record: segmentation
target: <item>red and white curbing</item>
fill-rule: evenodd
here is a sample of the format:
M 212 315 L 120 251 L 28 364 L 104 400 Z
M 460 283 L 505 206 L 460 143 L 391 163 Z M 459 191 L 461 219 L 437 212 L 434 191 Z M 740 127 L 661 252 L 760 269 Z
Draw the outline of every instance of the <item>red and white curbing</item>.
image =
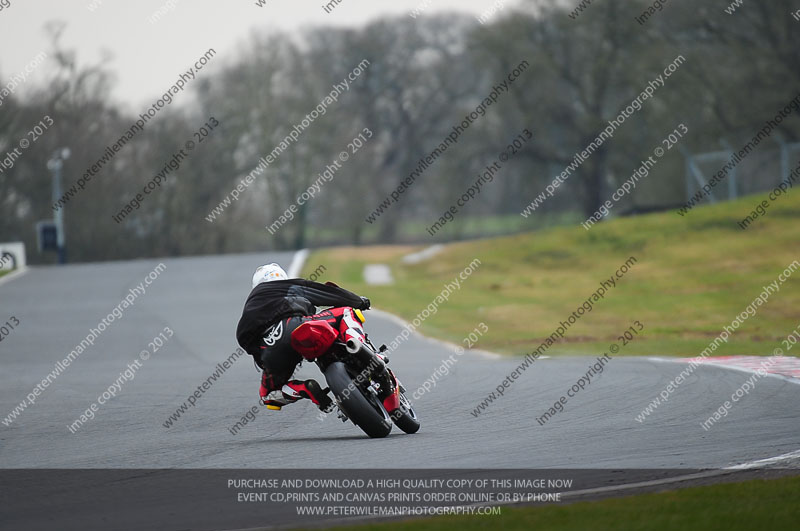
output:
M 773 356 L 769 358 L 757 356 L 723 356 L 721 357 L 695 358 L 682 358 L 674 359 L 675 362 L 694 363 L 701 365 L 715 366 L 744 372 L 753 373 L 763 370 L 769 375 L 782 378 L 800 384 L 800 358 L 785 356 Z

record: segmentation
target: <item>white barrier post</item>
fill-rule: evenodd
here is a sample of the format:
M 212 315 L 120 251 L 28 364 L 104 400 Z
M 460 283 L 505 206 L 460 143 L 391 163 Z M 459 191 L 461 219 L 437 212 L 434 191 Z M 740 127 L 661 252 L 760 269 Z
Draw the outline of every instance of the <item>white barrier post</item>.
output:
M 20 242 L 8 242 L 6 243 L 0 243 L 0 271 L 18 269 L 22 269 L 26 267 L 26 256 L 24 243 Z

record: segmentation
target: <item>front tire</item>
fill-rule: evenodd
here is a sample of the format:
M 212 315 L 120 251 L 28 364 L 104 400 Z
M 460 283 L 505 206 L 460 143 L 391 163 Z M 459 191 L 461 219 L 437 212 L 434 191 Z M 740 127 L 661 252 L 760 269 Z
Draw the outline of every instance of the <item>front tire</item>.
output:
M 371 438 L 384 438 L 391 432 L 392 426 L 391 419 L 378 398 L 372 392 L 362 390 L 353 380 L 347 371 L 346 366 L 341 362 L 337 361 L 330 364 L 326 370 L 325 375 L 328 385 L 336 398 L 339 406 L 350 419 Z
M 394 423 L 404 432 L 408 434 L 415 434 L 420 428 L 420 422 L 413 407 L 407 399 L 403 391 L 399 392 L 400 407 L 391 416 Z

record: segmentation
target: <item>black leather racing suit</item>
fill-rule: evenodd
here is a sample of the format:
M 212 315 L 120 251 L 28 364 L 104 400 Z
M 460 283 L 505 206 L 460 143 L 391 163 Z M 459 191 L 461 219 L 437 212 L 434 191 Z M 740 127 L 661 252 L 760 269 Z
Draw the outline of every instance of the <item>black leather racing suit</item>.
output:
M 290 345 L 290 333 L 303 322 L 301 318 L 316 314 L 316 306 L 347 306 L 364 310 L 369 308 L 369 300 L 332 284 L 323 284 L 303 279 L 290 279 L 261 283 L 252 290 L 245 303 L 242 315 L 237 327 L 237 339 L 240 346 L 253 356 L 257 364 L 264 370 L 266 386 L 271 390 L 278 389 L 289 380 L 302 358 Z

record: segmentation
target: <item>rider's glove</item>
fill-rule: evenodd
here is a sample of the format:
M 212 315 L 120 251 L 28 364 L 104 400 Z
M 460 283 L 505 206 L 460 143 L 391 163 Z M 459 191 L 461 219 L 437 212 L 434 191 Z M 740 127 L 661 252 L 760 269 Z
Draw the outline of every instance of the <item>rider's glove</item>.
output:
M 366 297 L 361 297 L 362 304 L 360 309 L 365 310 L 369 309 L 371 304 L 369 299 Z

